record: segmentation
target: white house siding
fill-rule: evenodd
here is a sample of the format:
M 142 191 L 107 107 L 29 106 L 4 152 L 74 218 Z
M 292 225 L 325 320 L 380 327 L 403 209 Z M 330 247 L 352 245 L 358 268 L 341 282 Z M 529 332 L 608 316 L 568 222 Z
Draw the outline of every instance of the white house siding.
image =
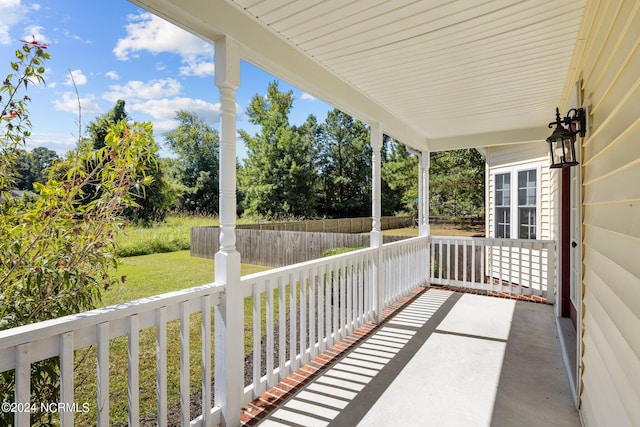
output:
M 513 181 L 516 171 L 533 169 L 537 171 L 538 196 L 537 211 L 537 239 L 546 240 L 551 240 L 555 237 L 553 216 L 554 208 L 551 196 L 553 173 L 548 167 L 549 162 L 547 145 L 543 142 L 519 144 L 488 148 L 486 157 L 487 165 L 487 190 L 486 198 L 488 207 L 486 211 L 487 237 L 496 237 L 495 226 L 495 175 L 500 173 L 511 172 Z M 547 265 L 545 260 L 540 270 L 531 270 L 523 260 L 528 260 L 531 256 L 535 258 L 540 256 L 540 251 L 536 250 L 532 251 L 513 249 L 511 259 L 506 259 L 499 250 L 487 252 L 487 274 L 492 277 L 507 282 L 513 282 L 525 286 L 529 286 L 528 276 L 540 276 L 536 283 L 542 283 L 542 289 L 546 291 L 547 283 Z M 512 194 L 512 200 L 516 200 L 518 194 Z M 513 238 L 518 237 L 512 234 Z
M 640 426 L 640 47 L 640 3 L 636 0 L 622 1 L 588 1 L 578 47 L 574 58 L 575 70 L 568 78 L 566 91 L 582 80 L 583 96 L 590 113 L 587 137 L 582 143 L 583 253 L 582 347 L 580 405 L 585 426 Z

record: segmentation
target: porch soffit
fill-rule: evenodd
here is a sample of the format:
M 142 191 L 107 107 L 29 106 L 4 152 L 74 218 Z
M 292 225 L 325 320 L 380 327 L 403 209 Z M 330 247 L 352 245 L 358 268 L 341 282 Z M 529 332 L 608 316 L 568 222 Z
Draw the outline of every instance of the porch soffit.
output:
M 555 107 L 565 102 L 561 98 L 570 67 L 584 8 L 584 0 L 435 0 L 423 1 L 401 0 L 292 0 L 129 0 L 210 42 L 225 34 L 241 43 L 244 59 L 306 92 L 369 123 L 382 122 L 385 133 L 416 149 L 441 150 L 543 140 L 548 134 L 547 124 L 552 121 Z

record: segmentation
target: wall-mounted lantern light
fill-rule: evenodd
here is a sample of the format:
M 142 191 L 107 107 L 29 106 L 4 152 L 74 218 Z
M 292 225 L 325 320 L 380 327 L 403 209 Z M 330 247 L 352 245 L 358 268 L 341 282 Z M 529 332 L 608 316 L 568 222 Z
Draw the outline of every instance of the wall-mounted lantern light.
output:
M 584 108 L 570 109 L 565 117 L 561 120 L 558 107 L 556 109 L 556 121 L 548 124 L 549 128 L 556 124 L 556 127 L 551 136 L 546 139 L 549 144 L 551 160 L 550 168 L 559 168 L 575 166 L 579 164 L 576 157 L 575 146 L 576 134 L 584 138 L 586 130 L 586 117 Z

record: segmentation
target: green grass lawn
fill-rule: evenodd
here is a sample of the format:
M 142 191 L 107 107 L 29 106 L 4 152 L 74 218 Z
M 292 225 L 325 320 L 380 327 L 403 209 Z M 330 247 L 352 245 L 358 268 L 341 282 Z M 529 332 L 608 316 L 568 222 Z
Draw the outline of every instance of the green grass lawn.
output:
M 125 258 L 113 275 L 119 278 L 125 276 L 126 280 L 103 293 L 102 305 L 106 306 L 214 282 L 214 263 L 210 260 L 190 257 L 188 250 L 168 253 L 163 253 Z M 110 340 L 110 413 L 112 425 L 126 425 L 128 413 L 127 402 L 127 375 L 128 357 L 126 336 Z M 140 412 L 142 417 L 153 417 L 156 410 L 156 332 L 154 327 L 140 331 Z M 76 351 L 76 382 L 82 384 L 77 387 L 75 393 L 75 402 L 88 402 L 91 408 L 90 412 L 76 414 L 76 425 L 95 425 L 96 414 L 95 399 L 96 394 L 95 357 L 95 348 Z M 168 392 L 170 405 L 179 403 L 179 327 L 179 321 L 175 321 L 167 323 Z M 192 393 L 199 391 L 201 378 L 201 314 L 197 313 L 191 316 L 190 341 L 191 376 Z M 245 349 L 250 350 L 252 323 L 252 301 L 248 297 L 245 301 Z M 242 264 L 242 275 L 250 274 L 268 269 L 268 267 Z
M 122 254 L 152 253 L 148 255 L 121 257 L 121 265 L 111 274 L 124 280 L 103 293 L 101 306 L 107 306 L 214 282 L 214 264 L 212 260 L 191 257 L 188 250 L 189 246 L 190 228 L 194 226 L 218 225 L 217 218 L 199 217 L 171 217 L 165 223 L 147 228 L 128 226 L 118 240 Z M 110 340 L 110 415 L 112 425 L 126 425 L 128 413 L 127 402 L 127 337 L 121 337 Z M 156 410 L 155 378 L 156 362 L 156 335 L 155 327 L 140 331 L 140 412 L 142 417 L 153 417 Z M 77 366 L 76 372 L 76 402 L 90 402 L 91 412 L 77 415 L 76 420 L 78 425 L 93 425 L 96 418 L 95 398 L 96 394 L 95 357 L 95 348 L 76 351 Z M 170 406 L 179 402 L 179 336 L 179 322 L 175 321 L 167 324 L 168 390 Z M 197 313 L 191 316 L 190 344 L 192 393 L 199 391 L 201 374 L 201 314 Z M 247 297 L 244 304 L 245 318 L 245 350 L 250 353 L 252 338 L 252 299 Z M 432 235 L 477 235 L 477 231 L 473 232 L 444 228 L 432 227 Z M 417 236 L 417 227 L 393 230 L 384 230 L 384 234 L 394 235 Z M 245 275 L 269 269 L 267 267 L 243 264 L 241 274 Z M 275 294 L 276 305 L 279 298 Z
M 119 278 L 125 277 L 124 283 L 120 283 L 103 293 L 102 305 L 111 305 L 155 295 L 214 282 L 214 265 L 213 260 L 191 257 L 188 250 L 122 258 L 120 267 L 112 274 Z M 270 267 L 243 264 L 241 274 L 246 275 L 265 270 Z
M 218 218 L 199 216 L 169 216 L 165 222 L 146 227 L 131 225 L 124 226 L 123 233 L 118 236 L 119 254 L 121 257 L 125 257 L 155 253 L 177 251 L 189 249 L 190 241 L 190 228 L 196 226 L 219 225 Z

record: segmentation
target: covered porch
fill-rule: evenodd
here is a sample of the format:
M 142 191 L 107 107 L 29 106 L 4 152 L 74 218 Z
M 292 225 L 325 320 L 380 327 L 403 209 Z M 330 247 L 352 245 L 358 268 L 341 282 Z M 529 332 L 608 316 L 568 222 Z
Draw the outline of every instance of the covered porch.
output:
M 113 372 L 126 371 L 128 425 L 163 425 L 202 426 L 277 423 L 284 425 L 393 425 L 401 417 L 415 416 L 417 420 L 439 420 L 442 424 L 509 425 L 541 420 L 559 425 L 579 425 L 567 374 L 563 366 L 553 305 L 521 301 L 547 297 L 549 290 L 530 281 L 528 287 L 494 279 L 485 266 L 482 278 L 468 276 L 456 268 L 440 268 L 432 254 L 439 245 L 441 254 L 459 252 L 468 245 L 481 247 L 482 266 L 490 258 L 484 238 L 474 242 L 446 238 L 450 249 L 444 250 L 440 239 L 424 236 L 283 267 L 241 277 L 237 288 L 238 306 L 224 306 L 226 287 L 215 283 L 0 332 L 0 372 L 15 372 L 15 401 L 30 409 L 31 364 L 54 357 L 59 358 L 61 410 L 55 413 L 63 426 L 89 422 L 102 426 L 113 425 Z M 95 396 L 82 404 L 95 408 L 95 418 L 88 420 L 75 409 L 76 355 L 83 354 L 85 364 L 94 367 Z M 124 339 L 128 356 L 126 366 L 110 365 L 115 342 Z M 524 244 L 494 241 L 506 258 L 497 263 L 505 268 L 513 262 L 512 248 L 522 249 Z M 552 265 L 553 250 L 533 252 L 527 259 L 531 266 Z M 150 395 L 143 385 L 154 384 L 155 414 L 141 413 L 139 403 Z M 15 412 L 15 425 L 29 425 L 30 413 L 26 410 Z M 239 334 L 228 335 L 229 326 L 239 327 Z M 154 372 L 143 367 L 154 359 Z M 432 279 L 448 286 L 428 286 Z M 240 306 L 252 307 L 247 318 Z M 556 273 L 553 267 L 548 276 L 553 284 Z M 150 353 L 149 337 L 155 345 Z M 464 263 L 478 259 L 471 255 Z M 199 371 L 194 382 L 192 371 Z M 198 352 L 189 351 L 196 344 Z
M 359 329 L 301 368 L 243 408 L 242 425 L 285 426 L 319 426 L 466 425 L 579 426 L 580 422 L 562 360 L 554 313 L 551 306 L 434 288 L 418 288 L 385 311 L 385 319 L 378 326 L 368 325 Z
M 178 419 L 170 425 L 230 426 L 261 421 L 289 425 L 416 425 L 420 419 L 445 424 L 501 425 L 580 424 L 562 361 L 553 307 L 557 293 L 556 241 L 436 238 L 429 235 L 428 176 L 430 151 L 544 140 L 549 114 L 558 102 L 566 104 L 574 87 L 565 83 L 584 6 L 571 1 L 489 2 L 414 2 L 395 7 L 396 2 L 350 1 L 343 12 L 337 2 L 295 2 L 132 0 L 139 5 L 215 44 L 215 82 L 220 92 L 220 245 L 213 284 L 0 332 L 0 372 L 15 371 L 15 402 L 30 404 L 31 364 L 48 358 L 60 357 L 60 402 L 72 409 L 74 398 L 74 350 L 95 347 L 96 425 L 110 426 L 110 369 L 127 370 L 128 425 L 140 426 L 141 330 L 152 329 L 155 336 L 156 425 L 169 425 L 170 397 L 167 376 L 177 372 L 179 379 Z M 368 123 L 371 129 L 373 225 L 370 248 L 240 277 L 240 256 L 235 247 L 236 201 L 236 91 L 240 84 L 240 60 L 249 61 Z M 419 237 L 383 246 L 380 229 L 381 203 L 380 162 L 383 133 L 415 149 L 419 156 Z M 109 366 L 110 342 L 126 336 L 128 366 Z M 193 365 L 199 365 L 200 408 L 191 411 Z M 194 316 L 201 334 L 199 357 L 194 361 L 189 353 Z M 62 426 L 73 425 L 77 414 L 71 409 L 57 413 Z M 30 425 L 29 411 L 15 411 L 15 425 Z M 243 307 L 248 302 L 252 308 L 250 332 L 246 330 Z M 251 347 L 251 371 L 245 370 L 245 339 Z M 170 339 L 178 340 L 179 358 L 167 353 Z M 481 295 L 453 292 L 430 285 L 468 289 Z M 399 311 L 384 311 L 403 302 L 410 303 Z M 550 47 L 558 48 L 554 58 L 547 58 Z M 550 305 L 518 301 L 539 299 Z M 486 294 L 512 297 L 508 299 L 490 298 Z M 572 41 L 558 46 L 558 38 Z

